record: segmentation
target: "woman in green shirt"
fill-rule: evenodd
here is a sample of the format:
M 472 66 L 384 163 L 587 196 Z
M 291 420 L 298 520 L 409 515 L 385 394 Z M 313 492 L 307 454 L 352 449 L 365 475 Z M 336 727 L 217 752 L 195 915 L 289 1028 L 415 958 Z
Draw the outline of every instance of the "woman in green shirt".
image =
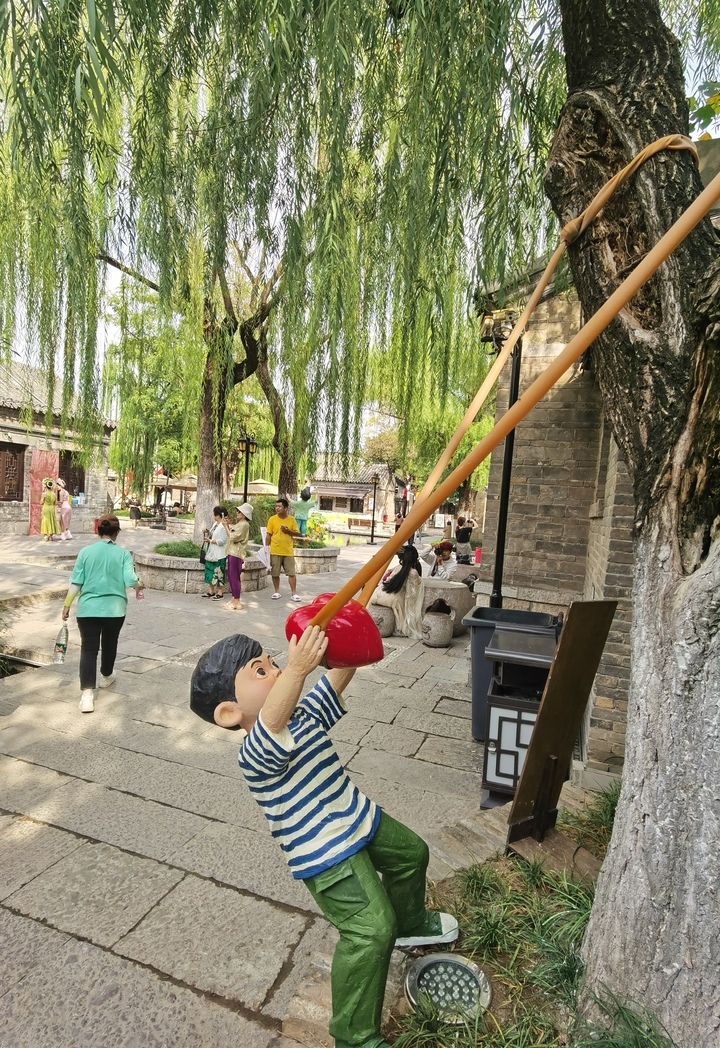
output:
M 115 545 L 120 528 L 119 519 L 113 514 L 107 514 L 98 520 L 98 531 L 101 541 L 82 549 L 78 555 L 70 579 L 70 585 L 62 613 L 63 622 L 68 619 L 71 605 L 78 594 L 77 622 L 81 637 L 80 676 L 81 695 L 79 709 L 85 713 L 93 712 L 96 681 L 98 652 L 101 651 L 101 659 L 99 688 L 107 688 L 115 681 L 114 668 L 120 631 L 125 619 L 127 604 L 126 589 L 132 587 L 139 598 L 145 585 L 137 578 L 130 552 Z

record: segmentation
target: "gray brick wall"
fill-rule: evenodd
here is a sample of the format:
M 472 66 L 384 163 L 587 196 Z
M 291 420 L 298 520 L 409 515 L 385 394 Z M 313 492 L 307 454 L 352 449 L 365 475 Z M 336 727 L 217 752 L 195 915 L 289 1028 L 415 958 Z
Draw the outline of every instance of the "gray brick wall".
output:
M 599 770 L 617 769 L 623 759 L 630 656 L 629 633 L 631 618 L 632 547 L 631 536 L 633 505 L 630 482 L 616 446 L 603 424 L 600 396 L 591 374 L 577 363 L 516 429 L 503 580 L 503 607 L 557 612 L 575 599 L 618 599 L 618 609 L 599 669 L 585 727 L 588 767 Z M 548 298 L 539 305 L 524 338 L 520 385 L 521 395 L 563 348 L 580 327 L 580 310 L 573 293 Z M 488 595 L 492 588 L 503 450 L 502 446 L 492 455 L 479 588 Z M 502 374 L 497 392 L 496 417 L 501 417 L 508 405 L 509 364 Z

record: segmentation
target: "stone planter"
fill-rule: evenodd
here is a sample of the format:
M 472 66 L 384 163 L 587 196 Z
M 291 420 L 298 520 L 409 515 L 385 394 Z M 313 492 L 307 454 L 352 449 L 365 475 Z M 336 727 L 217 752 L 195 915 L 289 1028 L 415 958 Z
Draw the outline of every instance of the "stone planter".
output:
M 204 579 L 204 567 L 197 559 L 165 556 L 154 553 L 150 554 L 135 553 L 134 558 L 136 571 L 148 589 L 170 592 L 201 593 L 207 589 Z M 244 563 L 242 575 L 242 592 L 250 592 L 264 589 L 267 584 L 267 573 L 263 563 L 251 556 Z
M 293 554 L 295 561 L 297 575 L 302 575 L 333 572 L 337 570 L 337 559 L 342 547 L 328 547 L 321 549 L 304 549 L 296 545 Z M 257 544 L 249 544 L 248 550 L 255 550 L 259 548 Z
M 424 645 L 430 647 L 449 647 L 452 638 L 455 614 L 453 610 L 450 614 L 439 612 L 426 612 L 423 617 L 423 624 L 422 628 Z

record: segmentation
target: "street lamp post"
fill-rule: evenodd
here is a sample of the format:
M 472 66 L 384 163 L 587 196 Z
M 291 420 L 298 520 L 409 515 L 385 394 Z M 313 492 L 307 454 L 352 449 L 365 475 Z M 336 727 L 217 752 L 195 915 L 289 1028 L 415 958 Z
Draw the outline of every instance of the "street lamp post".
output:
M 252 436 L 247 435 L 240 438 L 238 447 L 241 454 L 244 455 L 244 475 L 243 502 L 247 504 L 248 493 L 249 459 L 257 450 L 257 444 Z
M 373 486 L 373 502 L 371 524 L 371 536 L 368 544 L 373 545 L 375 544 L 374 539 L 375 521 L 376 503 L 376 494 L 377 488 L 380 478 L 378 474 L 374 473 L 371 479 Z
M 505 437 L 498 512 L 497 535 L 492 590 L 489 600 L 489 608 L 503 608 L 502 584 L 503 580 L 506 537 L 514 446 L 515 431 L 514 429 Z M 484 328 L 488 320 L 492 321 L 487 327 L 490 339 L 484 333 L 481 337 L 483 341 L 492 341 L 496 352 L 500 351 L 502 344 L 510 334 L 515 320 L 514 313 L 506 311 L 499 316 L 488 315 L 484 320 Z M 511 370 L 509 388 L 508 409 L 517 401 L 519 393 L 520 373 L 522 353 L 522 337 L 518 339 L 511 356 Z

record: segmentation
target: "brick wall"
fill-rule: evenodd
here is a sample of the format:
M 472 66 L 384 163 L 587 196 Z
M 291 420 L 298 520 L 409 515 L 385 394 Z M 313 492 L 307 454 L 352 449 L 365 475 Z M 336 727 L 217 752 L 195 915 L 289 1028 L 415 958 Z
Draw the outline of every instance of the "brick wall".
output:
M 596 677 L 592 697 L 592 706 L 586 723 L 589 769 L 610 770 L 621 765 L 624 757 L 627 700 L 630 666 L 630 629 L 632 616 L 631 593 L 633 564 L 632 529 L 634 507 L 630 480 L 616 444 L 606 429 L 602 439 L 599 459 L 598 496 L 591 509 L 590 532 L 584 598 L 589 599 L 613 599 L 619 602 Z
M 588 769 L 608 771 L 622 764 L 629 669 L 630 592 L 632 577 L 631 531 L 633 504 L 629 480 L 618 450 L 603 423 L 600 396 L 591 374 L 577 363 L 516 429 L 502 588 L 504 607 L 556 612 L 575 599 L 618 599 L 618 609 L 599 669 L 585 724 Z M 573 293 L 548 298 L 539 305 L 524 337 L 520 383 L 520 395 L 555 358 L 580 327 L 580 310 Z M 480 579 L 481 603 L 485 605 L 492 590 L 503 446 L 492 455 Z M 497 391 L 496 418 L 507 409 L 510 366 L 506 365 Z

